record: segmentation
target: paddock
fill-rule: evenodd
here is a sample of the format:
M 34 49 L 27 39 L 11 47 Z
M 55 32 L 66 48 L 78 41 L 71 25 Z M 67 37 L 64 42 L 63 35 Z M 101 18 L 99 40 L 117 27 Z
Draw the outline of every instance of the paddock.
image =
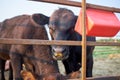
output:
M 87 26 L 85 25 L 86 19 L 85 21 L 86 17 L 85 19 L 86 14 L 85 16 L 86 12 L 86 7 L 90 7 L 92 8 L 105 10 L 115 12 L 120 13 L 120 9 L 118 8 L 109 7 L 96 5 L 88 4 L 87 5 L 85 0 L 82 0 L 82 3 L 78 2 L 71 1 L 61 0 L 62 1 L 54 0 L 32 0 L 35 1 L 39 1 L 52 3 L 59 4 L 68 5 L 73 6 L 82 7 L 83 12 L 82 19 L 83 17 L 82 21 L 83 20 L 82 24 L 83 30 L 82 38 L 83 37 L 82 41 L 55 41 L 43 40 L 45 41 L 41 40 L 37 40 L 23 39 L 10 39 L 0 38 L 0 44 L 13 44 L 17 45 L 18 44 L 27 45 L 31 44 L 32 45 L 73 45 L 80 46 L 81 44 L 82 48 L 82 52 L 83 50 L 82 55 L 82 75 L 81 79 L 73 79 L 76 80 L 120 80 L 120 76 L 114 76 L 98 77 L 86 78 L 86 73 L 85 73 L 86 71 L 85 66 L 86 68 L 85 62 L 86 64 L 86 48 L 87 44 L 89 46 L 93 45 L 94 46 L 120 46 L 120 42 L 87 42 L 86 39 L 86 28 L 83 26 Z

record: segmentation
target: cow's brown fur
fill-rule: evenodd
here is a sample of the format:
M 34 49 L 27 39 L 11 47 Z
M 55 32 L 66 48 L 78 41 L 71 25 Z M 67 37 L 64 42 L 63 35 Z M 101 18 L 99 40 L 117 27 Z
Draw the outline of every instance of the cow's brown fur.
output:
M 21 74 L 23 78 L 23 80 L 36 80 L 35 77 L 30 71 L 23 70 L 22 69 Z
M 58 73 L 53 73 L 49 75 L 42 75 L 41 78 L 40 76 L 38 80 L 65 80 L 65 77 L 62 77 L 64 76 Z M 31 72 L 26 70 L 22 70 L 21 73 L 21 74 L 23 78 L 23 80 L 36 80 L 36 75 L 35 77 L 34 73 Z M 70 75 L 67 77 L 66 75 L 66 79 L 70 77 L 72 77 Z
M 50 47 L 48 46 L 30 45 L 7 45 L 4 44 L 0 45 L 0 58 L 1 58 L 5 60 L 11 59 L 11 63 L 13 70 L 13 75 L 15 80 L 22 80 L 22 78 L 20 74 L 20 72 L 22 69 L 22 63 L 24 62 L 28 70 L 30 70 L 34 72 L 36 76 L 40 77 L 42 75 L 54 73 L 59 73 L 56 61 L 52 59 L 50 52 Z M 0 38 L 4 38 L 21 39 L 33 39 L 46 40 L 48 39 L 46 31 L 43 25 L 44 24 L 48 23 L 48 18 L 45 16 L 41 14 L 35 14 L 31 17 L 30 15 L 23 15 L 15 17 L 10 19 L 5 19 L 7 20 L 3 21 L 0 27 Z M 40 78 L 39 80 L 41 80 Z

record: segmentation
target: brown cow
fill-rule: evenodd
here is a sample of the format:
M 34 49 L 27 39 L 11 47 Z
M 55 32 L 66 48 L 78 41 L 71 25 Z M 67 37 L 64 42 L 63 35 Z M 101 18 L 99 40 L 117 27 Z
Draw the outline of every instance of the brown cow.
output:
M 50 52 L 50 47 L 48 46 L 30 45 L 11 45 L 1 44 L 0 47 L 0 58 L 4 60 L 6 60 L 10 59 L 11 61 L 12 68 L 13 70 L 13 74 L 14 80 L 22 80 L 20 73 L 22 69 L 22 64 L 24 63 L 26 65 L 27 69 L 33 71 L 35 74 L 37 79 L 35 80 L 41 80 L 45 77 L 44 76 L 56 73 L 59 74 L 58 67 L 56 61 L 52 59 Z M 46 31 L 44 26 L 43 25 L 47 23 L 48 23 L 49 18 L 41 14 L 35 14 L 31 16 L 29 15 L 23 15 L 15 17 L 10 19 L 5 19 L 7 20 L 3 21 L 0 27 L 0 38 L 4 38 L 21 39 L 33 39 L 46 40 L 48 39 Z M 54 77 L 57 78 L 58 78 L 59 75 L 58 75 Z M 62 80 L 64 79 L 59 79 Z

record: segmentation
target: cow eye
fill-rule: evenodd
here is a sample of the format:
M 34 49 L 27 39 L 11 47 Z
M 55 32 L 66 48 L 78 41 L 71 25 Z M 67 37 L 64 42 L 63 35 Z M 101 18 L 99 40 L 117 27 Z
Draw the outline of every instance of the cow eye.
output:
M 67 24 L 65 23 L 60 23 L 60 26 L 65 26 L 66 28 Z
M 49 29 L 53 31 L 55 31 L 55 28 L 57 24 L 57 22 L 53 21 L 55 22 L 50 22 L 49 25 Z
M 55 31 L 56 30 L 52 27 L 49 27 L 49 31 L 52 38 L 53 39 L 54 39 Z

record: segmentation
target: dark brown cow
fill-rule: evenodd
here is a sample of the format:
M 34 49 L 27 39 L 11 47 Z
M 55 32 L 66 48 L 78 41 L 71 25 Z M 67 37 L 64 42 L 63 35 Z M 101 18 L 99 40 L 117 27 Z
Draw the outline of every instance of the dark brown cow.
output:
M 63 8 L 61 8 L 57 10 L 51 15 L 49 22 L 49 26 L 51 35 L 54 41 L 55 40 L 73 40 L 80 41 L 82 40 L 82 36 L 75 31 L 74 30 L 75 24 L 77 19 L 73 12 L 70 10 Z M 81 65 L 81 54 L 82 50 L 81 46 L 67 46 L 53 45 L 52 48 L 53 57 L 56 59 L 60 59 L 62 60 L 65 67 L 66 73 L 68 74 L 72 72 L 77 71 L 80 69 Z M 94 46 L 87 46 L 87 65 L 86 69 L 87 67 L 86 75 L 87 77 L 91 77 L 92 75 L 93 59 L 92 53 L 93 53 Z M 90 41 L 95 41 L 95 37 L 87 37 L 87 40 Z
M 22 64 L 24 63 L 26 65 L 27 69 L 33 71 L 36 76 L 36 80 L 41 80 L 45 77 L 44 76 L 52 74 L 57 73 L 59 74 L 58 67 L 56 61 L 52 59 L 50 52 L 50 47 L 48 46 L 30 45 L 11 45 L 1 44 L 0 47 L 0 58 L 4 60 L 6 60 L 10 59 L 11 61 L 12 68 L 13 70 L 13 74 L 14 80 L 22 80 L 22 78 L 20 74 L 20 72 L 22 69 Z M 31 16 L 29 15 L 23 15 L 15 17 L 10 19 L 5 19 L 7 20 L 3 21 L 0 27 L 0 38 L 4 38 L 21 39 L 35 39 L 44 40 L 48 40 L 47 33 L 44 26 L 43 25 L 47 23 L 49 18 L 41 14 L 35 14 Z M 57 79 L 59 75 L 57 75 L 56 77 Z M 63 80 L 65 79 L 61 79 L 59 80 Z

